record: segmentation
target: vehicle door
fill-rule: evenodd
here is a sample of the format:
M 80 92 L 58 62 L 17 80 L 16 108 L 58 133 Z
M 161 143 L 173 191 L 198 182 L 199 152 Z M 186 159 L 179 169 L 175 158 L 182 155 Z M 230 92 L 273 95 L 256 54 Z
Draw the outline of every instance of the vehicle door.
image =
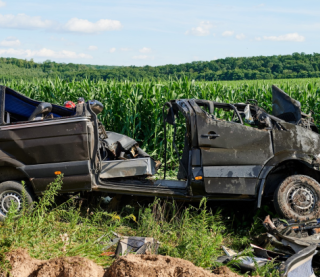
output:
M 232 194 L 255 195 L 258 183 L 258 177 L 264 163 L 273 155 L 271 135 L 270 131 L 265 129 L 261 130 L 250 126 L 245 126 L 235 106 L 228 104 L 224 104 L 212 103 L 215 110 L 220 109 L 233 112 L 238 122 L 233 121 L 222 120 L 205 111 L 197 104 L 196 100 L 191 100 L 190 102 L 196 114 L 197 134 L 198 143 L 201 153 L 201 158 L 203 169 L 203 174 L 206 192 L 212 194 Z

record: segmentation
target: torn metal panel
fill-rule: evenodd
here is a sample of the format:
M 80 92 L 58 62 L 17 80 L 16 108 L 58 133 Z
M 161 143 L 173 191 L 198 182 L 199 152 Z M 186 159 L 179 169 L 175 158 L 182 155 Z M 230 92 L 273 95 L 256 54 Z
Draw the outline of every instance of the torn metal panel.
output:
M 293 99 L 287 94 L 283 91 L 277 87 L 273 85 L 272 88 L 272 95 L 273 99 L 272 108 L 272 114 L 275 116 L 288 122 L 297 123 L 301 120 L 301 105 L 299 101 Z
M 109 131 L 106 131 L 108 138 L 105 139 L 105 140 L 110 148 L 111 146 L 117 142 L 119 142 L 124 149 L 127 150 L 128 150 L 133 146 L 137 144 L 137 142 L 133 139 L 127 136 L 117 133 Z
M 257 178 L 262 168 L 262 166 L 251 165 L 248 165 L 244 166 L 204 166 L 203 171 L 204 177 L 213 177 L 230 178 L 234 177 L 245 178 Z
M 281 277 L 313 277 L 317 276 L 314 273 L 312 265 L 312 261 L 314 256 L 317 252 L 316 249 L 316 245 L 312 245 L 308 247 L 303 249 L 296 254 L 291 257 L 284 263 L 280 265 L 280 267 Z
M 155 175 L 155 170 L 154 161 L 150 158 L 141 158 L 137 159 L 120 160 L 102 161 L 102 169 L 99 177 L 103 179 L 112 178 L 127 177 L 131 176 L 150 175 Z

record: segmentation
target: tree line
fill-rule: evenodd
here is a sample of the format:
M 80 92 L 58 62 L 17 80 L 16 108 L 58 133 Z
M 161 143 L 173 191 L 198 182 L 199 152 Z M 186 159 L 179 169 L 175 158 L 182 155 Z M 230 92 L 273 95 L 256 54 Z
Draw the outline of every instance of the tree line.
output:
M 15 79 L 50 78 L 59 77 L 68 80 L 79 80 L 86 78 L 93 80 L 102 79 L 130 80 L 135 81 L 146 79 L 157 79 L 166 80 L 170 78 L 177 78 L 188 77 L 189 79 L 210 81 L 227 80 L 245 80 L 268 79 L 309 78 L 320 77 L 320 54 L 316 53 L 311 54 L 299 53 L 294 53 L 290 55 L 259 56 L 251 57 L 241 57 L 237 58 L 231 57 L 209 61 L 197 61 L 176 65 L 171 64 L 160 66 L 108 66 L 66 63 L 58 63 L 48 60 L 42 63 L 37 63 L 32 60 L 27 60 L 12 58 L 0 58 L 0 79 Z

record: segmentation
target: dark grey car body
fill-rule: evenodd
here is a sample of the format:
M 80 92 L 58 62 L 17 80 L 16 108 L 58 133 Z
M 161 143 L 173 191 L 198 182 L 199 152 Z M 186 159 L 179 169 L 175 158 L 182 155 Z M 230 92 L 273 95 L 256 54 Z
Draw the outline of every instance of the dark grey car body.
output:
M 189 200 L 198 200 L 205 196 L 217 200 L 245 200 L 256 201 L 259 208 L 263 196 L 271 196 L 281 181 L 291 174 L 305 174 L 319 181 L 320 144 L 318 131 L 311 117 L 301 113 L 300 103 L 292 99 L 274 86 L 274 115 L 269 115 L 255 104 L 237 104 L 217 103 L 213 101 L 190 99 L 173 100 L 165 104 L 164 111 L 165 122 L 175 125 L 175 119 L 179 113 L 183 114 L 186 123 L 185 144 L 180 162 L 178 181 L 159 180 L 154 182 L 150 177 L 155 174 L 157 166 L 151 157 L 140 149 L 135 141 L 125 136 L 105 130 L 99 122 L 90 102 L 78 106 L 73 110 L 52 104 L 51 117 L 36 121 L 28 121 L 28 117 L 41 102 L 33 100 L 7 87 L 0 86 L 0 182 L 11 180 L 27 180 L 35 194 L 41 194 L 56 176 L 57 172 L 62 172 L 64 176 L 62 192 L 99 191 L 114 194 L 172 197 Z M 229 120 L 218 118 L 219 110 L 234 114 Z M 252 118 L 247 124 L 248 109 Z

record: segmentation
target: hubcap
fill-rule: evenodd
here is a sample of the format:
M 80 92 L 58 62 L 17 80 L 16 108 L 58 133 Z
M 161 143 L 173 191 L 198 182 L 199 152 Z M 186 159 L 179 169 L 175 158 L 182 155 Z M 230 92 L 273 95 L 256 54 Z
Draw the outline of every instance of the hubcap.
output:
M 292 187 L 288 192 L 287 197 L 290 207 L 296 212 L 302 215 L 305 215 L 310 213 L 314 210 L 317 200 L 317 196 L 314 190 L 309 185 L 305 184 L 297 184 Z
M 16 206 L 18 211 L 21 209 L 22 205 L 22 199 L 21 195 L 14 191 L 4 191 L 0 196 L 0 212 L 4 215 L 6 215 L 8 212 L 11 206 L 14 205 Z

